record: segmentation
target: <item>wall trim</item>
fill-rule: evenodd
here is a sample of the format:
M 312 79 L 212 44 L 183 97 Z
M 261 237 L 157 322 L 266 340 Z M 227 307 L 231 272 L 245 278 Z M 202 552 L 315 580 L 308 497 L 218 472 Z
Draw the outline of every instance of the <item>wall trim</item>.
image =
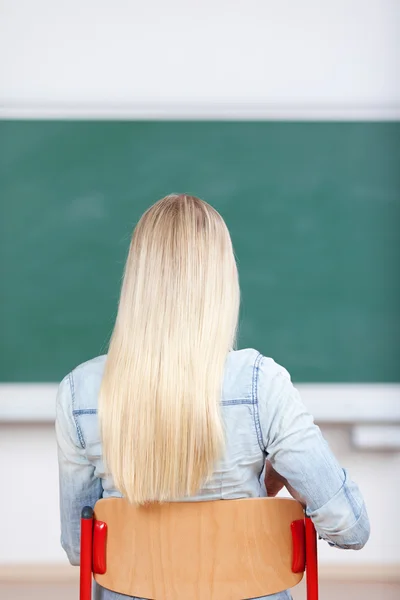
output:
M 264 103 L 246 103 L 238 104 L 216 103 L 193 104 L 189 103 L 165 104 L 148 103 L 144 104 L 112 105 L 77 104 L 66 104 L 52 103 L 48 104 L 22 103 L 8 102 L 0 103 L 0 119 L 4 120 L 19 119 L 37 119 L 54 120 L 58 119 L 97 120 L 247 120 L 308 121 L 400 121 L 400 105 L 375 106 L 351 105 L 319 105 L 271 105 Z
M 305 383 L 296 385 L 308 409 L 313 415 L 318 423 L 324 424 L 351 425 L 357 424 L 384 425 L 391 425 L 400 424 L 400 384 L 354 384 Z M 54 383 L 0 383 L 0 423 L 53 423 L 55 419 L 55 406 L 58 384 Z
M 30 564 L 20 564 L 0 565 L 0 584 L 33 584 L 74 583 L 78 581 L 79 575 L 79 569 L 69 565 L 53 563 Z M 371 564 L 365 563 L 357 565 L 344 564 L 332 565 L 319 564 L 319 577 L 321 581 L 376 583 L 400 583 L 400 563 L 386 564 Z

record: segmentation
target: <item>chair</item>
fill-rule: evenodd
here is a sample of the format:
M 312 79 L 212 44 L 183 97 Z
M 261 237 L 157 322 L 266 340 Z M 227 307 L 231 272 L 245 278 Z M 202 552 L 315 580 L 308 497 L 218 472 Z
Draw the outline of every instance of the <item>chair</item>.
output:
M 294 586 L 300 582 L 307 566 L 307 600 L 318 600 L 318 588 L 316 534 L 311 520 L 305 517 L 301 504 L 289 498 L 265 498 L 158 504 L 136 507 L 121 498 L 100 499 L 93 510 L 89 507 L 83 508 L 81 525 L 80 600 L 91 600 L 92 573 L 100 586 L 126 595 L 158 600 L 240 600 L 272 594 Z

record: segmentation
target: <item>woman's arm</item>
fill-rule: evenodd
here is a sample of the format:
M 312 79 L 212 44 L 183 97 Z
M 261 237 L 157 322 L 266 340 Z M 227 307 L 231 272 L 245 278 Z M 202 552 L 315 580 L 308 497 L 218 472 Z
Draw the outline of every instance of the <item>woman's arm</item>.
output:
M 357 486 L 350 478 L 346 470 L 341 468 L 311 416 L 307 411 L 291 381 L 287 372 L 268 359 L 263 358 L 260 364 L 258 394 L 262 440 L 268 460 L 275 471 L 288 484 L 289 490 L 306 508 L 307 515 L 311 517 L 320 536 L 332 545 L 342 548 L 361 549 L 368 540 L 370 530 L 368 517 L 363 499 Z
M 72 412 L 73 408 L 73 399 L 69 375 L 61 383 L 58 391 L 56 407 L 56 433 L 58 449 L 60 503 L 61 529 L 61 544 L 65 551 L 71 564 L 79 566 L 80 558 L 80 519 L 81 511 L 84 506 L 93 506 L 102 495 L 102 489 L 101 480 L 94 475 L 94 467 L 85 457 L 84 441 L 79 438 Z

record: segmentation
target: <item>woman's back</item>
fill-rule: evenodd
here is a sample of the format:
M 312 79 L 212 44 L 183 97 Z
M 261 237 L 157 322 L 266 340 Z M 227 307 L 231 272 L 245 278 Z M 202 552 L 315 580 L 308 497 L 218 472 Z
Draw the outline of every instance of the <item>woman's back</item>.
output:
M 286 370 L 253 349 L 230 352 L 226 361 L 220 406 L 226 439 L 225 451 L 212 476 L 195 495 L 182 499 L 189 501 L 258 497 L 266 494 L 263 477 L 266 456 L 277 472 L 286 479 L 313 519 L 320 535 L 338 547 L 360 548 L 367 540 L 369 528 L 363 500 L 357 488 L 337 462 L 310 415 L 306 410 Z M 60 455 L 60 482 L 61 488 L 63 545 L 72 563 L 79 564 L 79 530 L 80 508 L 87 504 L 92 505 L 101 497 L 121 496 L 104 466 L 98 419 L 98 395 L 106 357 L 101 356 L 79 366 L 64 379 L 60 386 L 57 405 L 57 433 Z
M 369 526 L 363 501 L 356 486 L 338 464 L 300 399 L 285 369 L 253 349 L 234 351 L 239 305 L 238 274 L 229 232 L 221 216 L 209 205 L 193 196 L 171 195 L 156 203 L 143 215 L 134 231 L 126 264 L 117 317 L 107 356 L 98 357 L 78 367 L 62 381 L 58 395 L 56 424 L 59 452 L 62 541 L 72 564 L 79 564 L 79 529 L 81 508 L 86 505 L 93 506 L 100 497 L 122 495 L 135 504 L 180 500 L 195 501 L 265 496 L 263 469 L 270 464 L 293 495 L 302 502 L 321 536 L 335 546 L 359 549 L 368 539 Z
M 212 477 L 195 496 L 188 498 L 190 500 L 210 500 L 265 496 L 264 486 L 261 475 L 264 468 L 265 456 L 259 426 L 258 394 L 264 395 L 266 391 L 259 389 L 259 366 L 262 356 L 255 349 L 229 352 L 226 363 L 221 401 L 221 411 L 226 438 L 225 452 Z M 121 495 L 115 487 L 111 477 L 105 471 L 98 419 L 98 396 L 102 378 L 106 356 L 100 356 L 79 366 L 67 376 L 61 385 L 59 399 L 59 408 L 70 412 L 69 427 L 69 435 L 76 440 L 84 455 L 95 468 L 95 476 L 101 480 L 104 497 Z M 286 376 L 285 371 L 270 359 L 263 359 L 267 364 L 266 375 L 270 382 L 270 397 L 273 398 L 273 381 Z

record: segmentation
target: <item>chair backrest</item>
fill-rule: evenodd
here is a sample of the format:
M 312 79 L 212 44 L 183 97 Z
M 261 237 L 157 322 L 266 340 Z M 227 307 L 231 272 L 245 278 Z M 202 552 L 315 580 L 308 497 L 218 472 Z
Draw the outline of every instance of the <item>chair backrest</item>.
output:
M 244 499 L 224 501 L 155 504 L 142 507 L 134 507 L 123 499 L 111 498 L 97 501 L 94 511 L 95 520 L 107 523 L 106 562 L 106 573 L 94 575 L 97 582 L 104 587 L 122 594 L 160 600 L 231 600 L 257 597 L 282 591 L 299 583 L 304 574 L 292 572 L 292 541 L 291 522 L 304 519 L 303 507 L 296 500 L 283 498 Z

